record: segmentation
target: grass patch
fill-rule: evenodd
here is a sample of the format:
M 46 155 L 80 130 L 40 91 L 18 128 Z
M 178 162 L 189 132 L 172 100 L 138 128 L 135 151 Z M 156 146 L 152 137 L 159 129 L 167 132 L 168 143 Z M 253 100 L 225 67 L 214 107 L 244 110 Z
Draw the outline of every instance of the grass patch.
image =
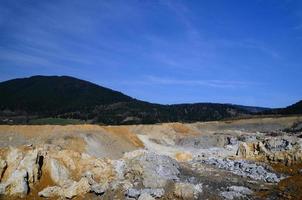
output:
M 34 119 L 30 120 L 28 124 L 33 125 L 61 125 L 78 124 L 83 124 L 86 122 L 81 120 L 76 119 L 72 119 L 56 118 L 40 118 L 38 119 Z

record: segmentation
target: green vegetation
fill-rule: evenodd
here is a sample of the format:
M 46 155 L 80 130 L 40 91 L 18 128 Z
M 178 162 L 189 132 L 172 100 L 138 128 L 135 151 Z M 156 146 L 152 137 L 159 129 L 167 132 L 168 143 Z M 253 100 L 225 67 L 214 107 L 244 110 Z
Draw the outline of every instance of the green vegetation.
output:
M 28 122 L 28 124 L 35 125 L 60 125 L 77 124 L 82 124 L 86 122 L 76 119 L 71 119 L 55 118 L 40 118 L 38 119 L 33 119 Z

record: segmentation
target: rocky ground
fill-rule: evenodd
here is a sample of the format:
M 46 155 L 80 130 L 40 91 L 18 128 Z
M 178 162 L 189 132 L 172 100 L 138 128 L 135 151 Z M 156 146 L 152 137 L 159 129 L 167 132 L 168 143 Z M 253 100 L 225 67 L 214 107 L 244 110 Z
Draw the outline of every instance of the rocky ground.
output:
M 152 125 L 112 126 L 81 125 L 65 126 L 0 126 L 0 199 L 113 199 L 140 200 L 163 199 L 169 200 L 176 199 L 190 200 L 195 199 L 302 199 L 302 117 L 284 117 L 282 118 L 264 118 L 187 124 L 175 123 Z

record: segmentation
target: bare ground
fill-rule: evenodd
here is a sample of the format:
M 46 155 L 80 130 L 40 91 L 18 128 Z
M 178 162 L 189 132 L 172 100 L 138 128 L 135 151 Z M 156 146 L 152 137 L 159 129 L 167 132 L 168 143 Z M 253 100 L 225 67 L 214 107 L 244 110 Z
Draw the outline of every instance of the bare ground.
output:
M 292 127 L 295 123 L 302 123 L 302 117 L 296 116 L 292 117 L 266 118 L 243 119 L 231 121 L 201 122 L 188 124 L 176 123 L 170 123 L 150 125 L 109 126 L 87 125 L 69 125 L 65 126 L 49 125 L 15 126 L 10 126 L 6 125 L 0 126 L 0 156 L 5 155 L 8 147 L 33 146 L 37 146 L 43 144 L 50 144 L 62 149 L 83 153 L 99 158 L 119 159 L 123 157 L 124 153 L 140 149 L 145 149 L 163 155 L 169 156 L 179 161 L 182 167 L 181 180 L 186 181 L 193 178 L 193 183 L 202 183 L 203 187 L 203 195 L 204 199 L 222 199 L 220 192 L 233 185 L 248 187 L 254 192 L 252 199 L 263 199 L 267 198 L 276 199 L 297 199 L 302 198 L 302 177 L 299 171 L 302 167 L 302 165 L 289 166 L 279 165 L 272 165 L 275 171 L 279 173 L 290 175 L 289 177 L 281 181 L 277 184 L 270 184 L 263 182 L 255 181 L 248 178 L 236 175 L 226 170 L 222 170 L 212 166 L 202 164 L 198 170 L 193 170 L 188 161 L 197 156 L 204 155 L 205 157 L 226 158 L 233 158 L 236 153 L 238 146 L 226 148 L 227 137 L 239 137 L 243 135 L 254 135 L 259 133 L 268 134 L 272 133 L 277 134 L 282 130 Z M 125 194 L 116 192 L 108 192 L 101 197 L 89 194 L 84 197 L 76 197 L 75 199 L 123 199 Z M 32 191 L 36 191 L 29 194 L 25 199 L 41 199 L 37 196 L 37 192 L 47 185 L 53 184 L 45 173 L 39 185 L 33 187 Z M 172 188 L 163 199 L 174 199 Z

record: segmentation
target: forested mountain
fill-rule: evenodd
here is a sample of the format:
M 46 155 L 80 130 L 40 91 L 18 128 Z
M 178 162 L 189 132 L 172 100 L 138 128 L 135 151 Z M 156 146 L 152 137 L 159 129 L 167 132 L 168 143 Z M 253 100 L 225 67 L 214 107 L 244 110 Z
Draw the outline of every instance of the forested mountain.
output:
M 206 103 L 163 105 L 150 103 L 138 100 L 116 91 L 94 84 L 90 82 L 67 76 L 34 76 L 29 78 L 16 79 L 7 81 L 0 83 L 0 115 L 2 122 L 23 123 L 27 123 L 29 119 L 42 118 L 55 118 L 78 119 L 87 121 L 92 123 L 113 124 L 134 124 L 141 123 L 180 122 L 207 121 L 224 119 L 251 115 L 257 110 L 265 108 L 250 107 L 228 104 Z M 289 112 L 294 113 L 295 107 L 288 107 Z M 301 101 L 298 107 L 301 108 Z

